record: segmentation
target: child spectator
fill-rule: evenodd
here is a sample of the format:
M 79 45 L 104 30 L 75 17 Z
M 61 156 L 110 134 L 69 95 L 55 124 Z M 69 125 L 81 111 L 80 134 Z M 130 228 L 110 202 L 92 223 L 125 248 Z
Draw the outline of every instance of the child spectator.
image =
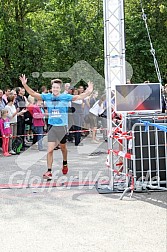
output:
M 8 152 L 9 144 L 9 139 L 11 135 L 10 120 L 9 122 L 8 115 L 8 111 L 7 109 L 3 109 L 1 112 L 0 126 L 0 130 L 2 137 L 2 145 L 3 155 L 6 156 L 10 156 L 12 155 Z

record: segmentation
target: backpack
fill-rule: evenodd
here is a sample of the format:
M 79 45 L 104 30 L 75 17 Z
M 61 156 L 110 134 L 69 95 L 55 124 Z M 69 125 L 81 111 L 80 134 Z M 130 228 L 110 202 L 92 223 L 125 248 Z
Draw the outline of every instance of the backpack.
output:
M 20 154 L 21 149 L 23 145 L 23 141 L 21 137 L 17 137 L 17 139 L 16 137 L 12 144 L 12 149 L 16 154 Z

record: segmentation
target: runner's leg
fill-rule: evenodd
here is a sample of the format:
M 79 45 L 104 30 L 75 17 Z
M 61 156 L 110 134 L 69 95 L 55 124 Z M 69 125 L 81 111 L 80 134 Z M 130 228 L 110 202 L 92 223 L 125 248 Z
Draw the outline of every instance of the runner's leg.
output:
M 56 142 L 48 142 L 47 158 L 47 165 L 48 169 L 52 169 L 53 159 L 53 153 L 55 146 L 57 146 L 58 143 Z
M 67 147 L 66 143 L 62 144 L 60 142 L 60 145 L 63 157 L 63 161 L 67 161 Z

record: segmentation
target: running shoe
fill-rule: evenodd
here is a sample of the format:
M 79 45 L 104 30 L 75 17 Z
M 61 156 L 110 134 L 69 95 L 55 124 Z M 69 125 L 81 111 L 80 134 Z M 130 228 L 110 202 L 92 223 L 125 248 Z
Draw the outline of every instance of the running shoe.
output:
M 68 172 L 68 166 L 67 165 L 63 165 L 62 171 L 63 175 L 66 175 Z
M 49 171 L 47 171 L 47 172 L 43 174 L 43 179 L 52 179 L 52 173 Z

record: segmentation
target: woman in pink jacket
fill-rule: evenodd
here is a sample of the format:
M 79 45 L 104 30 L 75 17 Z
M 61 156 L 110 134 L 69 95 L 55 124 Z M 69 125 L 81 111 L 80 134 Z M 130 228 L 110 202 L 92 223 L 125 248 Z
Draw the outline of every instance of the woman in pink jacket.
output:
M 35 102 L 33 109 L 33 121 L 34 131 L 37 135 L 38 146 L 38 150 L 41 151 L 43 150 L 43 144 L 42 140 L 44 132 L 44 127 L 45 123 L 44 119 L 45 115 L 44 110 L 42 106 L 42 101 L 38 100 L 35 99 L 34 104 Z

